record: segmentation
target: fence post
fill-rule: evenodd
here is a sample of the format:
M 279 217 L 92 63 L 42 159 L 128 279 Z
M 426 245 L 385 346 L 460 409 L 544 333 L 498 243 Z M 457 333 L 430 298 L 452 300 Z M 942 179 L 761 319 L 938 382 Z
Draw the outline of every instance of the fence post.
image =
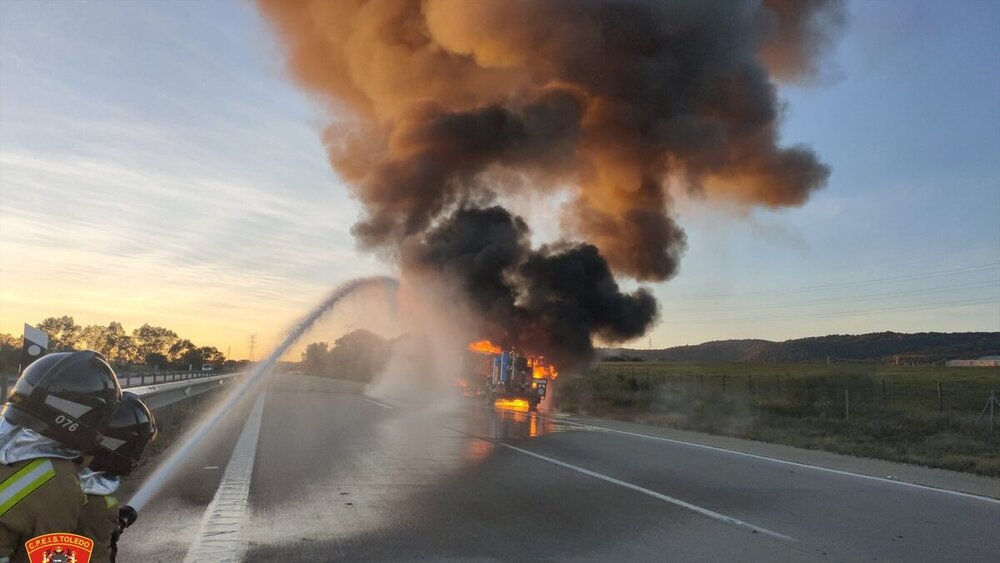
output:
M 752 376 L 748 374 L 747 378 L 748 384 L 748 394 L 753 395 Z
M 726 375 L 722 375 L 722 392 L 725 393 L 726 389 Z
M 939 412 L 943 412 L 943 400 L 942 395 L 941 384 L 939 380 L 936 384 L 937 390 L 937 396 L 938 400 Z
M 849 420 L 849 390 L 846 386 L 844 390 L 845 404 L 845 420 Z
M 990 433 L 992 434 L 995 430 L 995 407 L 1000 404 L 1000 399 L 997 398 L 997 392 L 995 389 L 990 391 L 990 394 L 987 403 L 977 419 L 977 424 L 982 420 L 988 409 L 989 413 L 989 419 Z
M 704 388 L 704 376 L 703 374 L 699 376 L 700 380 L 699 387 L 700 385 L 700 390 L 703 390 Z

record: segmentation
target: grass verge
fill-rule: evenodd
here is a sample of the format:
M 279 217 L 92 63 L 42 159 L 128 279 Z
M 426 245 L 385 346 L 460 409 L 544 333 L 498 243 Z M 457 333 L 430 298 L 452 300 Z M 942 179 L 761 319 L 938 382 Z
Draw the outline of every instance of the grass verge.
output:
M 955 470 L 1000 478 L 1000 427 L 991 434 L 986 421 L 976 422 L 976 413 L 901 410 L 888 408 L 878 401 L 861 402 L 845 409 L 842 388 L 864 389 L 879 388 L 877 381 L 863 374 L 798 377 L 784 381 L 781 394 L 723 391 L 716 388 L 598 373 L 559 382 L 559 408 L 568 412 L 783 444 L 799 447 Z

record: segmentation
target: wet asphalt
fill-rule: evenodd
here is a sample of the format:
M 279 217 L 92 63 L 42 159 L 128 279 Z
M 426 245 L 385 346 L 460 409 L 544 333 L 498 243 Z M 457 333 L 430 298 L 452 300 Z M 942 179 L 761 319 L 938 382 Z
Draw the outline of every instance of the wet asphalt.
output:
M 795 466 L 729 452 L 589 428 L 572 419 L 555 416 L 498 411 L 467 400 L 436 409 L 397 403 L 394 409 L 335 387 L 284 376 L 274 379 L 268 391 L 242 534 L 246 561 L 422 560 L 739 561 L 995 561 L 1000 547 L 1000 502 Z M 201 528 L 201 518 L 218 485 L 242 425 L 245 405 L 187 461 L 178 478 L 141 514 L 138 523 L 123 534 L 119 561 L 181 561 Z

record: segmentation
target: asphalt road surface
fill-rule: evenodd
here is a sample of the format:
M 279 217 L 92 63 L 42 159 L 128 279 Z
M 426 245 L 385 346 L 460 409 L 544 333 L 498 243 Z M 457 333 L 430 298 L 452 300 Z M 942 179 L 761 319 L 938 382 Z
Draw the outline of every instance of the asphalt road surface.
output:
M 175 481 L 140 514 L 139 521 L 122 536 L 119 561 L 245 560 L 250 561 L 411 560 L 776 561 L 1000 561 L 1000 500 L 1000 481 L 641 426 L 523 413 L 502 412 L 468 401 L 435 410 L 378 401 L 346 392 L 329 382 L 306 377 L 277 376 L 258 405 L 251 399 L 190 458 Z

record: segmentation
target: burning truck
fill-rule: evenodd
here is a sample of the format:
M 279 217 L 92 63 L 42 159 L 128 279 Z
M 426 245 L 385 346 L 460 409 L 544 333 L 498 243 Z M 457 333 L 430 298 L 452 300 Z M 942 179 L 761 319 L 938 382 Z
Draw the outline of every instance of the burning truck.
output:
M 535 410 L 547 394 L 549 382 L 558 377 L 558 372 L 554 366 L 546 364 L 543 357 L 525 354 L 513 349 L 506 351 L 487 340 L 470 343 L 464 358 L 463 378 L 460 382 L 465 396 L 483 397 L 487 402 L 498 408 L 522 411 Z

